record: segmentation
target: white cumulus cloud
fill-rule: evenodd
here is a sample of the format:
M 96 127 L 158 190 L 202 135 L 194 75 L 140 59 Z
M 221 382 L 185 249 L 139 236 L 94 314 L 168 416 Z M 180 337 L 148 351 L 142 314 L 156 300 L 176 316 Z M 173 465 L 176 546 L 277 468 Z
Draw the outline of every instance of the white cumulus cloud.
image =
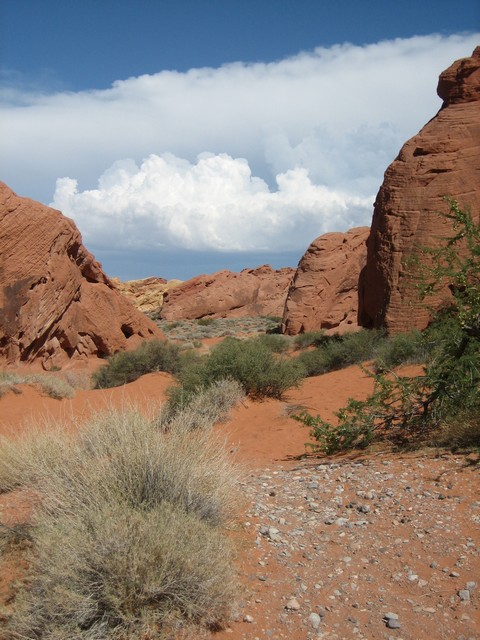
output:
M 306 245 L 319 233 L 361 224 L 371 211 L 373 197 L 359 197 L 312 183 L 305 167 L 290 169 L 276 177 L 276 191 L 271 191 L 264 180 L 253 176 L 246 160 L 233 158 L 226 154 L 202 154 L 194 164 L 167 153 L 163 156 L 151 155 L 138 166 L 131 160 L 117 162 L 99 178 L 98 189 L 79 191 L 76 179 L 59 178 L 52 205 L 75 219 L 84 233 L 86 243 L 94 242 L 98 246 L 130 249 L 168 247 L 201 250 L 242 251 L 293 250 Z
M 230 64 L 217 68 L 192 69 L 184 73 L 168 71 L 120 80 L 105 90 L 40 94 L 8 88 L 0 94 L 0 175 L 17 193 L 50 202 L 75 219 L 89 248 L 97 254 L 102 247 L 180 247 L 223 251 L 301 249 L 320 233 L 370 223 L 372 200 L 382 181 L 383 173 L 404 142 L 435 114 L 441 104 L 435 90 L 439 73 L 457 59 L 472 54 L 480 33 L 445 37 L 435 35 L 393 40 L 364 46 L 345 44 L 322 48 L 272 63 Z

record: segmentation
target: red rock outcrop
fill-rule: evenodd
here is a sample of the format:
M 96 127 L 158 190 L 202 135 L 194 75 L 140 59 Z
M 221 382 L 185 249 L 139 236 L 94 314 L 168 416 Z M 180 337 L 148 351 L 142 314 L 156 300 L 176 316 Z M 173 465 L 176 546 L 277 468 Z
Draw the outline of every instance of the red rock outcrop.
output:
M 111 278 L 112 282 L 119 291 L 141 312 L 158 314 L 162 307 L 164 294 L 170 289 L 183 283 L 179 280 L 172 280 L 168 281 L 162 278 L 152 276 L 147 278 L 127 281 L 123 282 L 117 278 Z
M 206 317 L 216 318 L 222 317 L 275 316 L 282 315 L 288 289 L 294 272 L 293 268 L 272 269 L 268 264 L 254 269 L 245 269 L 240 272 L 220 271 L 210 275 L 200 275 L 166 292 L 160 318 L 170 321 L 185 319 L 196 319 Z
M 300 261 L 287 297 L 282 322 L 282 332 L 291 335 L 323 329 L 336 329 L 343 330 L 357 326 L 358 275 L 365 264 L 366 256 L 365 242 L 369 232 L 367 226 L 352 229 L 345 233 L 329 233 L 321 236 L 314 240 Z
M 438 308 L 449 299 L 450 293 L 446 287 L 433 299 L 428 300 L 429 307 L 418 302 L 418 295 L 407 274 L 409 262 L 419 246 L 434 247 L 443 242 L 442 238 L 452 235 L 450 223 L 437 212 L 448 213 L 449 206 L 444 199 L 445 195 L 454 198 L 462 208 L 468 208 L 476 221 L 480 220 L 480 47 L 477 47 L 471 57 L 457 61 L 440 75 L 437 92 L 444 101 L 440 111 L 421 131 L 403 146 L 398 156 L 386 171 L 384 180 L 376 199 L 371 230 L 367 243 L 367 264 L 361 275 L 359 287 L 359 324 L 365 327 L 386 327 L 389 332 L 394 333 L 427 326 L 432 309 Z
M 24 362 L 40 359 L 44 367 L 61 366 L 68 358 L 92 355 L 105 356 L 138 343 L 140 339 L 164 336 L 155 324 L 135 309 L 115 288 L 92 255 L 83 246 L 81 236 L 74 223 L 59 212 L 33 200 L 17 196 L 5 184 L 0 182 L 0 356 L 9 363 Z

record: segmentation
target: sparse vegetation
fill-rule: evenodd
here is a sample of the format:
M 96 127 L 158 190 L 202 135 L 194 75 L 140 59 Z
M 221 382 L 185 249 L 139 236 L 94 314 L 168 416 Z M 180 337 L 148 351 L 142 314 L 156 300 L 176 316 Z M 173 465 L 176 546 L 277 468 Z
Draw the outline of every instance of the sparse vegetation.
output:
M 184 423 L 180 412 L 175 423 L 170 422 L 168 434 L 159 429 L 156 420 L 149 420 L 134 410 L 122 413 L 112 412 L 98 416 L 75 435 L 60 430 L 46 431 L 38 441 L 38 433 L 23 441 L 2 442 L 0 448 L 0 486 L 3 491 L 22 484 L 36 493 L 36 514 L 28 532 L 22 531 L 31 545 L 29 556 L 30 570 L 23 589 L 16 597 L 14 610 L 5 630 L 9 638 L 44 639 L 48 638 L 99 639 L 175 638 L 182 628 L 191 624 L 215 627 L 223 624 L 228 617 L 235 594 L 235 579 L 232 560 L 233 548 L 223 531 L 235 509 L 234 491 L 236 476 L 219 441 L 205 427 L 191 432 L 190 417 Z M 8 541 L 15 537 L 15 531 L 5 531 Z M 217 397 L 214 402 L 224 407 Z
M 304 376 L 304 370 L 295 360 L 279 355 L 274 354 L 269 344 L 258 338 L 253 338 L 246 340 L 240 340 L 236 338 L 227 338 L 211 350 L 210 354 L 190 366 L 183 366 L 178 377 L 181 387 L 172 392 L 172 402 L 188 402 L 191 394 L 200 388 L 205 387 L 219 380 L 230 379 L 238 381 L 246 394 L 256 398 L 267 397 L 273 397 L 280 398 L 287 389 L 298 384 Z
M 294 340 L 295 346 L 298 350 L 302 350 L 311 347 L 320 347 L 328 341 L 328 336 L 322 331 L 311 331 L 298 334 Z
M 312 428 L 312 434 L 317 442 L 316 449 L 326 453 L 367 445 L 375 438 L 386 437 L 401 444 L 417 441 L 441 441 L 457 447 L 460 441 L 480 444 L 477 438 L 480 413 L 480 225 L 474 223 L 470 213 L 461 210 L 455 202 L 450 201 L 451 212 L 447 217 L 452 221 L 454 233 L 439 249 L 420 250 L 420 255 L 432 258 L 431 266 L 425 266 L 419 261 L 416 275 L 422 300 L 447 282 L 454 296 L 454 304 L 448 313 L 439 314 L 437 320 L 420 341 L 430 354 L 422 375 L 411 377 L 400 376 L 390 371 L 371 374 L 374 379 L 374 392 L 365 402 L 352 401 L 337 413 L 338 427 L 305 412 L 296 418 Z M 459 243 L 466 249 L 466 257 L 462 257 L 458 250 Z M 399 351 L 406 352 L 404 343 Z
M 360 330 L 360 331 L 340 335 L 326 336 L 322 334 L 317 338 L 319 344 L 315 349 L 302 352 L 297 359 L 304 368 L 308 376 L 318 375 L 353 364 L 373 359 L 379 344 L 384 340 L 384 333 L 380 331 Z
M 153 340 L 141 344 L 139 348 L 126 352 L 118 352 L 109 358 L 107 364 L 97 371 L 93 376 L 95 388 L 105 388 L 119 386 L 133 381 L 145 374 L 156 371 L 163 371 L 174 374 L 178 372 L 180 367 L 180 348 L 176 345 L 167 341 Z
M 163 320 L 156 322 L 169 339 L 182 342 L 200 340 L 207 338 L 248 335 L 277 332 L 282 318 L 270 317 L 243 317 L 239 318 L 205 318 L 198 320 L 185 320 L 170 322 Z
M 55 399 L 70 398 L 75 395 L 75 391 L 74 386 L 67 381 L 64 377 L 50 374 L 20 374 L 8 372 L 0 372 L 0 399 L 6 392 L 21 393 L 17 385 L 24 384 L 33 385 L 39 387 L 42 392 Z

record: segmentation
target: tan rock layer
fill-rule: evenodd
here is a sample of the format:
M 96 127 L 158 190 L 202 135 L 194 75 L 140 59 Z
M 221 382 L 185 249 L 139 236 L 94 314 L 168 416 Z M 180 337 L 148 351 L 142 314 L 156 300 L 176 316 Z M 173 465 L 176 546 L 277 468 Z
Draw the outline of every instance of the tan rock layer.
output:
M 386 171 L 384 180 L 376 199 L 371 230 L 367 243 L 367 262 L 360 279 L 359 296 L 359 323 L 365 327 L 385 327 L 392 333 L 426 327 L 433 311 L 452 298 L 446 285 L 427 305 L 418 303 L 418 294 L 408 274 L 412 258 L 418 251 L 419 246 L 434 247 L 444 243 L 444 238 L 452 234 L 451 224 L 437 212 L 447 213 L 450 209 L 443 197 L 450 196 L 457 200 L 461 207 L 469 208 L 476 221 L 480 221 L 480 46 L 471 57 L 456 62 L 439 77 L 438 92 L 445 102 L 437 115 L 415 136 L 403 146 L 398 156 Z
M 17 196 L 5 184 L 0 182 L 0 355 L 10 363 L 21 361 L 28 362 L 40 358 L 46 368 L 62 364 L 69 358 L 93 355 L 105 356 L 145 339 L 164 336 L 156 325 L 141 314 L 121 296 L 92 255 L 83 246 L 81 236 L 74 223 L 59 212 L 35 201 Z
M 366 261 L 366 248 L 365 244 L 369 231 L 366 226 L 352 229 L 345 233 L 329 233 L 321 236 L 314 240 L 300 261 L 287 297 L 282 324 L 283 333 L 294 335 L 308 331 L 353 328 L 357 326 L 358 276 Z
M 151 276 L 147 278 L 127 281 L 123 282 L 117 278 L 110 279 L 116 287 L 138 310 L 144 313 L 158 314 L 162 308 L 164 295 L 167 291 L 183 283 L 179 280 L 171 280 L 167 282 L 165 279 Z

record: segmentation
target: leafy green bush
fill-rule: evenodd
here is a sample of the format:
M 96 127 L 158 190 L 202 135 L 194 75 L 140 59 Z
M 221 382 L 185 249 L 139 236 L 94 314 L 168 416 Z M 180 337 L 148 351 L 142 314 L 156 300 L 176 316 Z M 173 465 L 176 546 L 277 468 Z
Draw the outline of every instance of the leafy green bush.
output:
M 218 627 L 228 618 L 235 592 L 232 545 L 223 531 L 235 511 L 234 489 L 237 479 L 223 447 L 207 430 L 170 429 L 168 434 L 161 433 L 156 423 L 132 411 L 125 413 L 112 412 L 98 416 L 75 436 L 58 430 L 49 440 L 50 448 L 38 447 L 36 443 L 11 443 L 6 454 L 0 446 L 0 460 L 11 470 L 8 485 L 25 484 L 37 495 L 36 514 L 27 536 L 32 549 L 29 558 L 29 572 L 22 591 L 16 597 L 13 613 L 4 630 L 13 638 L 45 639 L 50 638 L 125 640 L 151 637 L 172 638 L 181 635 L 181 627 L 193 624 Z
M 429 355 L 429 346 L 425 336 L 419 331 L 412 331 L 412 332 L 391 336 L 384 340 L 380 341 L 375 350 L 375 360 L 374 365 L 377 371 L 394 368 L 404 364 L 424 363 Z
M 240 340 L 233 338 L 228 338 L 214 348 L 205 363 L 204 371 L 205 381 L 211 382 L 219 379 L 230 378 L 236 380 L 241 383 L 246 393 L 254 397 L 262 397 L 266 396 L 280 398 L 287 389 L 298 384 L 304 377 L 304 370 L 296 361 L 286 358 L 276 357 L 269 348 L 258 339 Z
M 321 341 L 315 350 L 302 352 L 297 358 L 298 362 L 303 366 L 308 376 L 320 375 L 329 371 L 342 368 L 352 364 L 372 359 L 379 345 L 384 339 L 383 331 L 367 330 L 359 331 L 341 335 L 326 336 L 322 335 Z
M 259 335 L 257 339 L 261 345 L 266 346 L 271 352 L 280 354 L 288 352 L 290 348 L 291 341 L 289 337 L 282 335 L 273 333 L 267 334 Z
M 304 376 L 304 368 L 294 360 L 274 354 L 269 346 L 262 339 L 256 338 L 241 340 L 234 338 L 227 338 L 211 351 L 209 355 L 191 362 L 186 366 L 182 366 L 178 375 L 180 386 L 170 392 L 170 401 L 174 404 L 186 405 L 197 390 L 220 380 L 229 379 L 238 381 L 248 395 L 255 397 L 273 397 L 280 398 L 287 389 L 298 384 Z
M 311 346 L 319 347 L 325 344 L 329 339 L 327 335 L 322 331 L 314 331 L 310 332 L 306 332 L 299 334 L 295 338 L 295 345 L 298 350 L 305 349 Z
M 461 420 L 460 407 L 464 415 L 473 416 L 472 429 L 478 430 L 478 416 L 480 412 L 480 225 L 475 223 L 469 213 L 461 210 L 455 202 L 450 201 L 451 212 L 446 216 L 452 221 L 454 236 L 445 239 L 444 245 L 438 248 L 421 250 L 420 255 L 432 258 L 431 266 L 417 263 L 420 296 L 422 300 L 442 285 L 448 284 L 453 294 L 454 304 L 447 314 L 440 314 L 437 320 L 425 334 L 425 344 L 429 352 L 429 358 L 422 375 L 411 377 L 400 377 L 391 372 L 372 374 L 375 386 L 372 395 L 364 401 L 351 401 L 337 413 L 338 428 L 320 418 L 302 414 L 297 418 L 312 428 L 312 435 L 317 439 L 317 450 L 330 453 L 369 443 L 374 438 L 386 437 L 401 444 L 438 437 L 439 429 L 446 435 L 445 425 L 450 425 L 449 432 L 453 434 L 452 425 Z M 336 428 L 340 436 L 331 438 L 331 434 Z M 457 250 L 460 244 L 467 251 L 463 254 Z M 468 439 L 463 430 L 462 440 Z
M 95 388 L 106 388 L 118 386 L 134 381 L 146 373 L 157 371 L 163 371 L 174 374 L 178 372 L 180 365 L 180 347 L 166 341 L 152 340 L 141 344 L 136 350 L 125 352 L 118 352 L 109 358 L 107 364 L 93 374 Z

